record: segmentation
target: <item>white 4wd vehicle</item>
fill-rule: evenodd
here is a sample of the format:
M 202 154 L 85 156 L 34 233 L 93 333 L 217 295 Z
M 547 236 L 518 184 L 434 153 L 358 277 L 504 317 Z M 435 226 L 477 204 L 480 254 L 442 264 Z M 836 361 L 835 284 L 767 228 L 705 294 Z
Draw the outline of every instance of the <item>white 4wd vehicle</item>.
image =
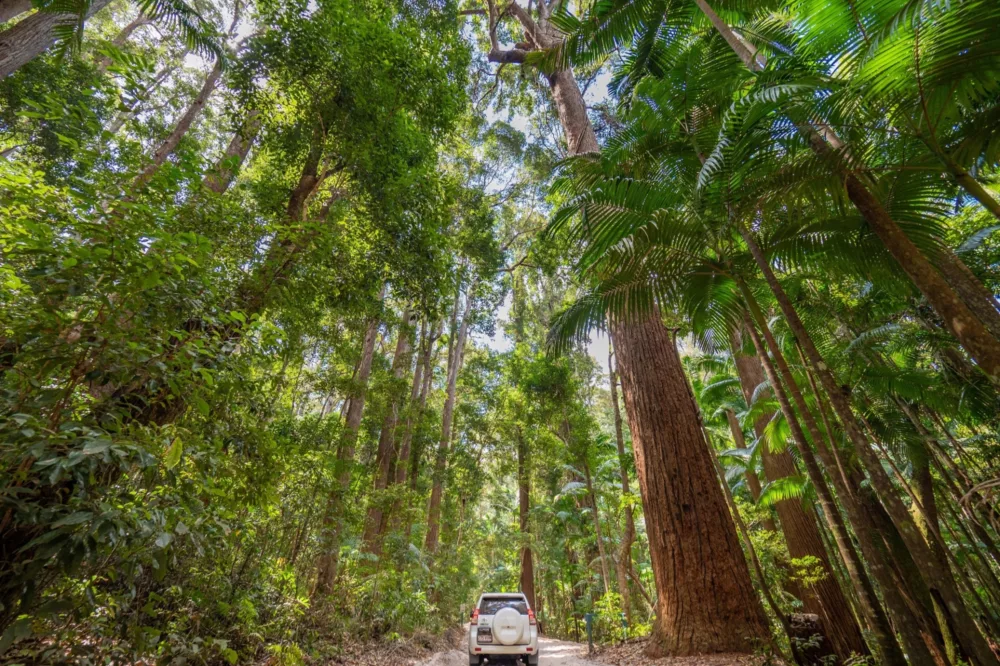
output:
M 481 596 L 471 615 L 468 646 L 470 666 L 521 661 L 532 666 L 538 665 L 538 629 L 534 611 L 529 606 L 526 596 L 520 593 L 486 593 Z

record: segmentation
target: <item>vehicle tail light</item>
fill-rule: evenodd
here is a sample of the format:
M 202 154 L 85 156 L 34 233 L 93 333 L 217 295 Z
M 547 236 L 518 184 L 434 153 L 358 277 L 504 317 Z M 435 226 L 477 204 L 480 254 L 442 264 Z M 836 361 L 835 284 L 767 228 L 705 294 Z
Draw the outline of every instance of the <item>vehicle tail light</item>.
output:
M 477 608 L 475 609 L 474 609 L 471 615 L 470 626 L 473 626 L 477 624 L 477 622 L 479 615 L 479 609 Z
M 533 610 L 529 608 L 528 612 L 529 624 L 532 625 L 536 625 L 537 623 L 535 615 Z

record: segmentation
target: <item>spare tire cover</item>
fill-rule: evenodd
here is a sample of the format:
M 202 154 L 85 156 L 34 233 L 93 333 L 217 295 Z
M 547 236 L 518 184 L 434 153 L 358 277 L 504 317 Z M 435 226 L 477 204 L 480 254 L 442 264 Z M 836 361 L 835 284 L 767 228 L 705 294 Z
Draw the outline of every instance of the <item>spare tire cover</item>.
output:
M 523 620 L 521 615 L 517 610 L 508 607 L 500 610 L 493 616 L 492 625 L 492 631 L 495 638 L 499 642 L 504 645 L 516 645 L 520 640 L 523 633 Z

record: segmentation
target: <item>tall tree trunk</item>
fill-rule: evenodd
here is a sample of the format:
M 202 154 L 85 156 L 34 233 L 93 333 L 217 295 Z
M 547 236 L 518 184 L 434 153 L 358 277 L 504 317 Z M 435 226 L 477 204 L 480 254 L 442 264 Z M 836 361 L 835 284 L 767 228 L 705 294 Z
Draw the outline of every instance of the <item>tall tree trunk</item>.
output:
M 616 575 L 627 624 L 631 627 L 632 623 L 629 581 L 628 574 L 632 567 L 631 549 L 635 539 L 635 531 L 634 512 L 631 503 L 627 503 L 624 510 L 624 527 L 616 564 Z M 623 423 L 619 405 L 617 385 L 618 381 L 614 366 L 613 353 L 609 345 L 609 356 L 608 360 L 610 392 L 613 412 L 622 496 L 627 498 L 631 495 L 627 461 L 623 433 Z
M 814 512 L 805 510 L 800 499 L 778 501 L 776 507 L 790 556 L 794 558 L 815 557 L 820 561 L 825 574 L 822 580 L 810 586 L 799 585 L 805 610 L 820 617 L 837 655 L 844 661 L 854 653 L 864 656 L 867 650 L 861 631 L 854 617 L 847 599 L 841 590 L 828 557 Z M 758 357 L 742 355 L 737 338 L 733 343 L 735 365 L 744 396 L 749 405 L 754 391 L 764 380 L 764 372 Z M 761 455 L 765 477 L 770 482 L 797 475 L 798 471 L 789 449 L 779 452 L 772 451 L 765 441 L 761 443 Z M 763 415 L 755 424 L 758 436 L 763 435 L 764 419 L 770 420 L 770 415 Z
M 443 331 L 443 322 L 439 322 L 429 340 L 424 359 L 423 385 L 421 389 L 420 404 L 421 414 L 425 408 L 431 389 L 433 377 L 433 369 L 436 365 L 439 351 L 433 349 L 435 343 L 440 337 Z M 413 447 L 410 455 L 409 487 L 411 491 L 416 491 L 423 455 L 419 447 Z
M 378 496 L 387 489 L 395 475 L 397 460 L 396 438 L 395 434 L 402 397 L 398 391 L 398 387 L 393 387 L 393 391 L 381 429 L 375 464 L 376 468 L 374 490 L 368 510 L 363 537 L 364 547 L 367 552 L 377 554 L 381 553 L 381 540 L 386 527 L 387 513 L 383 510 L 384 500 Z M 408 308 L 402 315 L 391 369 L 393 378 L 396 383 L 400 383 L 412 362 L 412 313 Z
M 982 288 L 969 295 L 977 305 L 970 307 L 960 294 L 967 278 L 958 266 L 945 267 L 949 275 L 959 279 L 958 291 L 906 235 L 878 199 L 859 177 L 842 164 L 838 164 L 848 197 L 872 230 L 942 319 L 945 326 L 970 354 L 994 383 L 1000 383 L 1000 340 L 991 335 L 987 327 L 974 312 L 995 305 L 995 301 L 985 302 Z M 697 5 L 749 70 L 759 73 L 764 67 L 756 55 L 756 49 L 732 30 L 712 9 L 705 0 L 696 0 Z M 837 159 L 829 142 L 841 143 L 829 129 L 818 130 L 804 122 L 796 126 L 816 155 Z
M 453 417 L 456 399 L 457 378 L 460 371 L 468 329 L 477 278 L 472 281 L 467 290 L 463 315 L 449 362 L 445 402 L 442 412 L 442 424 L 441 437 L 435 461 L 432 490 L 429 503 L 425 549 L 430 553 L 436 552 L 439 538 L 441 502 L 448 455 L 451 442 Z
M 393 482 L 398 488 L 406 485 L 410 464 L 412 436 L 415 425 L 423 411 L 426 395 L 421 392 L 423 384 L 424 371 L 431 342 L 428 337 L 427 318 L 422 321 L 417 344 L 418 354 L 414 368 L 410 394 L 407 404 L 403 433 L 401 438 Z M 397 530 L 401 523 L 400 511 L 402 504 L 401 499 L 397 498 L 393 503 L 390 512 L 390 526 L 391 530 Z
M 595 532 L 596 539 L 604 592 L 605 596 L 610 593 L 610 580 L 602 528 L 600 520 L 600 514 L 595 491 L 594 491 L 590 466 L 584 453 L 582 463 L 588 496 L 594 522 Z M 567 423 L 567 433 L 568 431 L 568 421 Z
M 715 471 L 702 438 L 696 408 L 688 398 L 687 386 L 674 341 L 657 316 L 638 324 L 613 323 L 610 330 L 618 361 L 646 521 L 649 526 L 650 551 L 657 588 L 657 616 L 647 652 L 651 657 L 716 652 L 750 652 L 754 643 L 770 641 L 769 631 L 721 490 L 715 480 Z M 578 85 L 569 70 L 548 76 L 555 106 L 571 154 L 596 152 L 600 149 Z M 692 468 L 676 475 L 670 473 L 689 464 Z M 668 400 L 680 411 L 664 410 Z M 713 563 L 709 566 L 695 565 L 694 560 Z
M 653 571 L 659 593 L 657 615 L 647 653 L 651 657 L 720 652 L 753 652 L 754 646 L 770 640 L 769 628 L 753 586 L 729 511 L 703 438 L 696 406 L 692 403 L 680 359 L 672 336 L 655 314 L 639 324 L 623 325 L 614 320 L 609 327 L 618 360 L 650 543 Z
M 612 339 L 619 361 L 623 392 L 632 436 L 658 591 L 658 615 L 648 650 L 650 656 L 712 652 L 751 652 L 755 643 L 769 640 L 769 632 L 763 611 L 753 588 L 739 542 L 702 435 L 695 406 L 690 399 L 674 341 L 657 316 L 636 325 L 612 322 Z M 556 109 L 571 154 L 596 152 L 600 149 L 579 88 L 569 69 L 547 75 Z M 543 20 L 540 26 L 515 1 L 507 8 L 522 25 L 532 49 L 556 48 L 562 37 Z M 687 467 L 693 475 L 668 473 Z M 664 408 L 668 401 L 680 411 Z
M 142 187 L 150 181 L 169 156 L 175 151 L 180 142 L 200 115 L 210 95 L 216 88 L 222 73 L 222 59 L 217 59 L 215 64 L 205 79 L 202 87 L 198 94 L 177 122 L 171 132 L 154 153 L 149 164 L 145 167 L 136 178 L 132 186 L 134 190 Z
M 857 421 L 847 397 L 831 371 L 830 366 L 819 352 L 791 302 L 778 281 L 765 256 L 748 231 L 742 225 L 739 230 L 776 299 L 788 325 L 820 380 L 848 437 L 866 470 L 873 486 L 910 552 L 924 582 L 933 594 L 939 594 L 950 615 L 962 648 L 977 665 L 984 666 L 1000 664 L 965 605 L 951 572 L 946 566 L 943 571 L 897 493 L 893 484 Z
M 522 542 L 520 553 L 520 590 L 527 598 L 531 608 L 536 609 L 533 560 L 532 551 L 530 543 L 531 533 L 529 516 L 530 512 L 530 469 L 528 444 L 519 428 L 516 435 L 518 469 L 519 529 Z
M 31 0 L 0 0 L 0 23 L 5 23 L 32 9 L 33 5 Z
M 879 544 L 879 532 L 872 517 L 858 500 L 846 474 L 832 472 L 839 467 L 824 451 L 819 430 L 752 295 L 741 282 L 741 287 L 754 321 L 747 317 L 745 325 L 791 430 L 794 441 L 823 506 L 823 514 L 827 520 L 856 589 L 869 630 L 873 632 L 882 663 L 901 666 L 907 662 L 895 638 L 895 634 L 880 606 L 873 587 L 851 542 L 830 490 L 814 457 L 788 398 L 791 394 L 826 466 L 831 470 L 831 477 L 858 537 L 858 542 L 875 578 L 882 589 L 885 602 L 895 622 L 910 662 L 915 666 L 941 665 L 933 657 L 926 627 L 908 603 L 905 593 L 897 584 L 887 555 Z M 761 341 L 758 329 L 764 334 L 768 347 Z M 774 364 L 768 356 L 768 348 L 774 357 Z
M 949 248 L 942 248 L 934 259 L 935 264 L 947 281 L 953 287 L 970 309 L 979 319 L 995 339 L 1000 339 L 1000 311 L 998 311 L 996 298 L 975 275 L 954 251 Z
M 74 13 L 63 13 L 39 11 L 0 33 L 0 78 L 5 78 L 56 44 L 58 28 L 79 23 L 79 16 Z M 92 0 L 86 15 L 88 19 L 109 4 L 112 0 Z
M 228 188 L 241 168 L 258 133 L 262 124 L 259 111 L 256 109 L 249 111 L 242 125 L 233 136 L 226 150 L 214 167 L 206 176 L 203 182 L 204 187 L 218 194 L 224 193 Z
M 374 356 L 374 350 L 380 322 L 378 318 L 373 318 L 367 325 L 362 347 L 362 353 L 346 413 L 346 421 L 342 435 L 337 462 L 338 471 L 337 486 L 328 496 L 325 513 L 322 521 L 323 543 L 317 565 L 317 580 L 313 596 L 315 598 L 331 593 L 338 565 L 340 542 L 340 532 L 343 527 L 343 512 L 350 487 L 355 454 L 355 447 L 363 414 L 369 378 Z
M 911 465 L 916 496 L 921 506 L 920 510 L 914 509 L 914 519 L 932 550 L 941 548 L 932 533 L 939 531 L 937 505 L 935 499 L 927 449 L 923 443 L 912 443 L 907 450 Z M 952 628 L 947 610 L 939 596 L 932 594 L 931 599 L 935 615 L 938 620 L 943 639 L 945 651 L 950 664 L 957 664 L 962 657 Z M 937 552 L 936 556 L 947 564 L 947 558 L 943 552 Z

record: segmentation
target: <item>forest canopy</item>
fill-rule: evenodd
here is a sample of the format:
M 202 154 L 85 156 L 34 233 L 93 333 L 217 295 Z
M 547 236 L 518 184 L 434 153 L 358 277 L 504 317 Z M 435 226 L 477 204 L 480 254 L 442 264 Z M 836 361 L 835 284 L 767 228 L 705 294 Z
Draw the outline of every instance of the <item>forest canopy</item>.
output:
M 285 0 L 0 0 L 0 664 L 399 663 L 403 652 L 466 623 L 482 591 L 523 592 L 544 636 L 627 647 L 592 657 L 625 664 L 722 652 L 738 663 L 1000 666 L 1000 297 L 1000 3 L 990 0 Z

